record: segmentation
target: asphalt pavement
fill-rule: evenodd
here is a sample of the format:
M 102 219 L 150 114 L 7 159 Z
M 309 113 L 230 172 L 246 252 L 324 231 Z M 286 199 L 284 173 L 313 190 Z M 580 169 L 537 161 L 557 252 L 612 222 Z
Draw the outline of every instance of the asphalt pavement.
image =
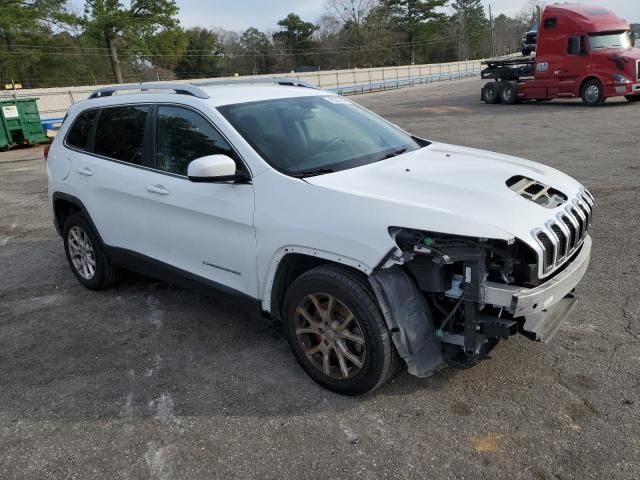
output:
M 577 308 L 549 346 L 518 337 L 500 344 L 486 361 L 471 370 L 448 370 L 425 380 L 404 373 L 372 395 L 361 398 L 341 397 L 317 386 L 299 369 L 285 341 L 268 327 L 227 304 L 134 275 L 117 288 L 97 293 L 83 289 L 71 274 L 48 210 L 42 148 L 0 153 L 0 479 L 14 479 L 405 478 L 460 479 L 640 479 L 640 212 L 640 166 L 637 131 L 640 106 L 616 100 L 600 108 L 587 108 L 572 100 L 504 106 L 480 104 L 481 80 L 473 79 L 350 97 L 414 133 L 436 141 L 460 144 L 530 158 L 560 169 L 582 181 L 596 197 L 591 267 L 578 292 Z

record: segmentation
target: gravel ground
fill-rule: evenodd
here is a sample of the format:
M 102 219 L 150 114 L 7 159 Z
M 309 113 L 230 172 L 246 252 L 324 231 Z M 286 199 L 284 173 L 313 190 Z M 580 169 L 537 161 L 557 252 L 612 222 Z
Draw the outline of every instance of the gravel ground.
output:
M 640 478 L 640 379 L 639 200 L 640 185 L 637 134 L 639 106 L 615 100 L 598 109 L 585 108 L 575 101 L 489 107 L 479 102 L 480 81 L 475 79 L 356 97 L 352 98 L 420 136 L 531 158 L 561 169 L 587 185 L 597 200 L 592 265 L 579 290 L 579 306 L 548 347 L 519 337 L 498 345 L 490 359 L 467 371 L 448 370 L 429 379 L 416 379 L 404 373 L 370 397 L 345 398 L 319 388 L 298 368 L 285 342 L 265 325 L 222 303 L 160 283 L 132 276 L 118 288 L 99 293 L 84 290 L 71 274 L 48 213 L 44 167 L 39 148 L 0 154 L 0 478 L 198 479 L 203 478 L 480 478 L 537 479 Z

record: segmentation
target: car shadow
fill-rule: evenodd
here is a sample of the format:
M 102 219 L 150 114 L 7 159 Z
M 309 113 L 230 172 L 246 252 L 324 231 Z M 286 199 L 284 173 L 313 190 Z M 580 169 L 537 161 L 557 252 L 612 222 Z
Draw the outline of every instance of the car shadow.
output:
M 451 369 L 426 379 L 416 379 L 404 373 L 372 395 L 356 398 L 338 395 L 317 385 L 301 369 L 290 352 L 287 342 L 271 324 L 246 314 L 226 302 L 206 297 L 132 274 L 118 287 L 100 292 L 87 291 L 76 282 L 61 253 L 30 267 L 30 274 L 56 278 L 59 285 L 9 291 L 3 297 L 2 336 L 0 340 L 0 400 L 3 412 L 13 418 L 30 418 L 52 420 L 170 418 L 217 415 L 252 416 L 303 415 L 326 409 L 353 409 L 377 396 L 405 395 L 417 390 L 442 390 L 456 373 Z

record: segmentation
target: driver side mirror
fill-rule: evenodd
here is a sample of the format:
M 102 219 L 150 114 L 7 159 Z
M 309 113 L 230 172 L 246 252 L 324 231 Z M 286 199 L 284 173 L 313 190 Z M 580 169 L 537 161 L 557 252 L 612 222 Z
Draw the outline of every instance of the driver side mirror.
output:
M 246 175 L 237 173 L 237 166 L 235 161 L 231 158 L 225 155 L 209 155 L 192 161 L 189 165 L 187 175 L 192 182 L 201 183 L 213 183 L 236 182 L 240 182 L 249 180 Z

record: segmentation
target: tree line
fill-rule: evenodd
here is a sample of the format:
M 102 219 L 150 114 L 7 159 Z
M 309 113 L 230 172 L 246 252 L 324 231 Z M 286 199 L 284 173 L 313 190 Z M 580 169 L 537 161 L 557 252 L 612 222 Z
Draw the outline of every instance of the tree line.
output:
M 529 0 L 519 16 L 511 17 L 501 14 L 492 18 L 479 0 L 326 0 L 325 14 L 312 22 L 291 13 L 278 22 L 275 31 L 261 31 L 253 26 L 242 32 L 221 28 L 182 28 L 179 19 L 179 10 L 174 0 L 132 0 L 127 6 L 119 0 L 85 0 L 83 12 L 73 12 L 69 0 L 0 0 L 0 88 L 15 81 L 24 88 L 216 77 L 223 76 L 419 64 L 475 59 L 519 51 L 521 35 L 532 25 L 532 13 L 540 0 Z

